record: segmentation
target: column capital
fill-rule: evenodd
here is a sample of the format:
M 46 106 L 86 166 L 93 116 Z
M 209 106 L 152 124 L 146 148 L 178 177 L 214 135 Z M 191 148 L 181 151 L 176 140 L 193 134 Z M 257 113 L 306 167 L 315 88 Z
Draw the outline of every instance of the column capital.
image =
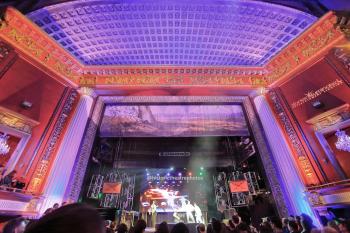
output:
M 92 88 L 86 87 L 81 87 L 77 90 L 78 92 L 81 96 L 89 96 L 93 98 L 96 98 L 97 96 L 97 95 Z

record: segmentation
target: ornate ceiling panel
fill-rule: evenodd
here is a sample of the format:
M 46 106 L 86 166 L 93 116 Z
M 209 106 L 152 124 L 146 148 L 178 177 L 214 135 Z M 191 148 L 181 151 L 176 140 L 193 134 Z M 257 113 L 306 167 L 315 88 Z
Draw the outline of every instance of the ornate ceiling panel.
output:
M 80 0 L 46 7 L 26 15 L 62 46 L 85 65 L 142 65 L 151 66 L 168 65 L 191 66 L 263 66 L 275 55 L 295 38 L 316 21 L 316 17 L 307 14 L 293 9 L 263 2 L 242 0 L 215 1 L 207 0 L 200 1 L 170 0 L 166 1 L 156 0 L 122 0 L 118 1 L 106 0 L 102 1 L 92 0 Z

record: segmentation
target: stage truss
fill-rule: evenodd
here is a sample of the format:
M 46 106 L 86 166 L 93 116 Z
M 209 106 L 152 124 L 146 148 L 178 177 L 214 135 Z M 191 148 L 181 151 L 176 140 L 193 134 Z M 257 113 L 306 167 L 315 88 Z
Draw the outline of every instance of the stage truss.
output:
M 87 196 L 89 198 L 99 200 L 100 207 L 107 208 L 116 208 L 120 210 L 132 210 L 135 186 L 135 176 L 131 176 L 126 173 L 112 172 L 104 176 L 100 174 L 94 175 L 92 176 L 90 184 L 88 189 Z M 103 193 L 102 190 L 104 182 L 108 182 L 113 183 L 121 182 L 122 185 L 120 193 L 112 194 Z

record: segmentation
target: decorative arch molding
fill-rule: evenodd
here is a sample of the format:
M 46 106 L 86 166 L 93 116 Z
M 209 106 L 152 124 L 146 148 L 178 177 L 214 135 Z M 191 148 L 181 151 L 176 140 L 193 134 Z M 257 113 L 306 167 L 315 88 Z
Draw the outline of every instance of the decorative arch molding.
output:
M 207 103 L 226 104 L 241 104 L 245 112 L 247 121 L 256 142 L 271 190 L 275 200 L 280 216 L 288 216 L 289 212 L 289 204 L 285 195 L 280 176 L 275 168 L 275 163 L 271 154 L 260 123 L 249 98 L 250 97 L 232 96 L 151 96 L 99 96 L 96 102 L 93 113 L 86 130 L 76 159 L 72 175 L 65 196 L 65 200 L 70 201 L 78 201 L 86 170 L 99 125 L 103 115 L 104 108 L 106 104 L 129 104 L 142 103 L 146 104 L 153 103 L 169 103 L 167 104 L 182 103 L 205 104 Z

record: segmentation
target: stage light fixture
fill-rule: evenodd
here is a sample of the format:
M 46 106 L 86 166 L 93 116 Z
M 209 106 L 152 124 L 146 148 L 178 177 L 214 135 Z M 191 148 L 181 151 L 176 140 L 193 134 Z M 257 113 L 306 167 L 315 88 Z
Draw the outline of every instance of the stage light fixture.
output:
M 147 173 L 147 176 L 151 175 L 149 174 L 151 173 Z
M 201 168 L 199 169 L 203 171 L 204 169 L 204 167 L 199 167 Z
M 203 174 L 204 173 L 200 172 L 199 175 L 202 176 Z
M 170 167 L 170 170 L 173 171 L 174 169 L 174 167 Z
M 170 173 L 167 173 L 167 176 L 170 176 Z
M 182 174 L 183 173 L 178 173 L 178 176 L 181 176 Z
M 190 172 L 187 174 L 190 176 L 192 176 L 192 173 Z

